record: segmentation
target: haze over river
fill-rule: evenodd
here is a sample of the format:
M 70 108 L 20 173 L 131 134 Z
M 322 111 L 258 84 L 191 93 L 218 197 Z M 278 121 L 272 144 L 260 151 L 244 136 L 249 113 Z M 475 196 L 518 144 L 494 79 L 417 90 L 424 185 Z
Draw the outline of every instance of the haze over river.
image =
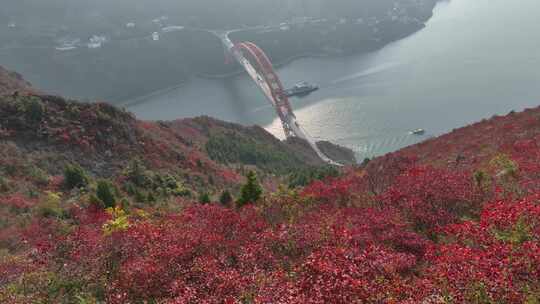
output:
M 300 123 L 314 138 L 325 139 L 352 148 L 357 154 L 358 159 L 386 153 L 495 114 L 505 114 L 511 111 L 540 105 L 540 5 L 538 0 L 454 0 L 440 3 L 435 9 L 434 16 L 423 30 L 374 53 L 337 58 L 302 58 L 277 70 L 286 87 L 301 81 L 316 83 L 322 88 L 318 91 L 302 99 L 292 98 L 291 102 Z M 274 111 L 246 74 L 230 78 L 213 80 L 196 79 L 173 89 L 131 101 L 128 108 L 143 119 L 166 120 L 199 115 L 207 115 L 234 122 L 262 125 L 279 137 L 283 136 Z M 424 136 L 410 135 L 409 130 L 423 128 L 427 131 Z

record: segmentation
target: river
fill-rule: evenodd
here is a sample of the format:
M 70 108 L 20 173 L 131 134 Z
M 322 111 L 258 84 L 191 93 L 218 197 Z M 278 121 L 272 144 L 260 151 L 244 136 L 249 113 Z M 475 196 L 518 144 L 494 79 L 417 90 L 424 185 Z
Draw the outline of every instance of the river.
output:
M 299 121 L 313 137 L 328 140 L 353 149 L 359 159 L 383 154 L 496 114 L 504 114 L 512 111 L 540 105 L 540 5 L 537 0 L 454 0 L 440 3 L 434 10 L 434 16 L 423 30 L 373 53 L 339 58 L 301 58 L 277 70 L 285 85 L 290 86 L 299 81 L 306 81 L 318 84 L 322 89 L 304 98 L 291 100 Z M 140 118 L 154 120 L 166 120 L 199 115 L 207 115 L 244 124 L 259 124 L 280 138 L 283 134 L 273 110 L 246 74 L 219 80 L 195 79 L 176 88 L 133 100 L 128 108 Z M 421 127 L 427 131 L 423 136 L 411 135 L 408 131 Z

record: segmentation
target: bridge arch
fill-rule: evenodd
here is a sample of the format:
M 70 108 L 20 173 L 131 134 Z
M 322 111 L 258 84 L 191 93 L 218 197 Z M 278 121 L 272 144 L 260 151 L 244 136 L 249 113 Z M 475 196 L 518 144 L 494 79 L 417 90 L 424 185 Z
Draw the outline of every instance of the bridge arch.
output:
M 243 42 L 241 43 L 235 44 L 235 48 L 241 51 L 245 57 L 251 58 L 250 62 L 252 63 L 261 75 L 264 81 L 268 86 L 270 90 L 276 111 L 281 120 L 287 137 L 293 136 L 295 135 L 292 129 L 287 123 L 291 118 L 295 118 L 295 116 L 288 98 L 285 94 L 285 90 L 268 56 L 264 52 L 264 51 L 252 42 Z
M 319 148 L 314 140 L 298 123 L 282 84 L 277 74 L 274 69 L 270 60 L 263 50 L 253 43 L 249 42 L 233 43 L 228 36 L 229 32 L 214 32 L 222 41 L 226 51 L 228 51 L 227 55 L 231 55 L 246 71 L 259 87 L 275 109 L 283 127 L 284 132 L 287 138 L 294 137 L 300 138 L 306 141 L 321 159 L 327 163 L 334 165 L 340 166 L 342 165 L 327 157 Z

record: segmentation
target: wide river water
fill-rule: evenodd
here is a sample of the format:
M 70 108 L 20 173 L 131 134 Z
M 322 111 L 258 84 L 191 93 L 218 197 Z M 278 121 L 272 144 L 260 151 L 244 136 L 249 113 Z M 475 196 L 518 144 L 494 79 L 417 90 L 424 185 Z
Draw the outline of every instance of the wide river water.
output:
M 496 114 L 504 114 L 512 110 L 520 110 L 540 104 L 540 2 L 536 0 L 454 0 L 440 3 L 434 11 L 434 16 L 423 30 L 373 53 L 339 58 L 302 58 L 277 70 L 285 85 L 290 86 L 299 81 L 306 81 L 318 84 L 322 89 L 302 99 L 294 98 L 291 101 L 299 121 L 313 137 L 328 140 L 352 148 L 357 154 L 357 159 L 383 154 Z M 217 80 L 195 79 L 174 89 L 139 98 L 128 108 L 140 118 L 152 120 L 168 120 L 199 115 L 207 115 L 234 122 L 262 125 L 278 137 L 284 136 L 273 110 L 251 80 L 245 75 Z M 418 128 L 426 129 L 426 135 L 410 135 L 409 131 Z

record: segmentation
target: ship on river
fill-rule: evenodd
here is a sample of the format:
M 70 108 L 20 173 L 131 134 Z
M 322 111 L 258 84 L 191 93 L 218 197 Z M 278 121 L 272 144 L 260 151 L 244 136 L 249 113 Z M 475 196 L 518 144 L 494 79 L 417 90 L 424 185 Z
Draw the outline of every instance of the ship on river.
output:
M 318 90 L 320 88 L 316 85 L 307 83 L 308 82 L 300 82 L 291 88 L 284 91 L 284 92 L 287 97 L 298 96 L 305 96 L 309 94 L 314 91 Z

